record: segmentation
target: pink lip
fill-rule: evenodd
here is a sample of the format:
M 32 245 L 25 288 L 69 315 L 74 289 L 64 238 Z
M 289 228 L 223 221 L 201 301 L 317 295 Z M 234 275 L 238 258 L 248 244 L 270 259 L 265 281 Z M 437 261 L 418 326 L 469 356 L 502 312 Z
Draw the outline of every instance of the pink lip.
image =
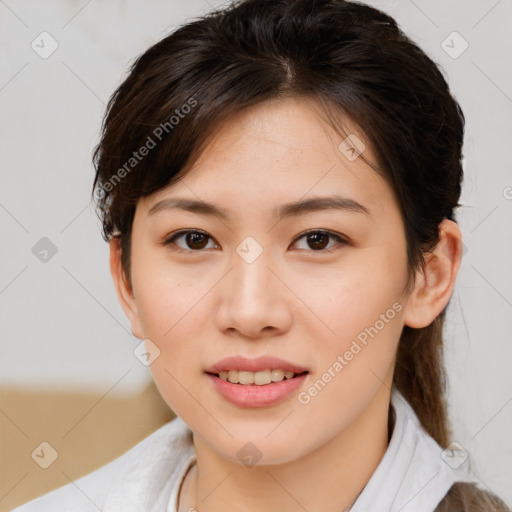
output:
M 308 369 L 272 356 L 263 356 L 256 358 L 250 359 L 240 356 L 233 356 L 221 360 L 216 363 L 210 368 L 206 372 L 210 374 L 218 374 L 222 371 L 236 370 L 243 371 L 250 371 L 254 372 L 266 370 L 280 369 L 286 371 L 291 371 L 297 374 L 308 371 Z
M 250 408 L 259 408 L 273 405 L 283 400 L 295 391 L 304 381 L 308 377 L 308 373 L 303 373 L 290 379 L 286 379 L 266 385 L 246 385 L 234 384 L 226 381 L 215 375 L 207 374 L 207 376 L 212 382 L 218 393 L 225 399 L 231 403 L 239 407 Z M 277 367 L 281 368 L 283 367 L 277 364 Z

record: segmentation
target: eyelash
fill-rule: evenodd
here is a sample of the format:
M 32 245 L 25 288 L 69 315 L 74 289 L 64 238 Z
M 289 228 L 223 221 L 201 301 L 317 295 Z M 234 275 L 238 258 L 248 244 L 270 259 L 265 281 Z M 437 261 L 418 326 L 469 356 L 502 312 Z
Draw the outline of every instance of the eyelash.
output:
M 319 234 L 326 235 L 335 239 L 342 245 L 349 245 L 348 241 L 336 233 L 326 230 L 310 230 L 301 234 L 294 240 L 294 244 L 299 240 L 311 234 Z M 182 230 L 167 237 L 162 243 L 164 246 L 175 245 L 174 241 L 179 238 L 190 233 L 196 233 L 204 235 L 211 240 L 215 240 L 205 232 L 200 230 Z M 177 245 L 176 248 L 172 248 L 178 252 L 191 253 L 196 253 L 205 252 L 205 249 L 183 249 Z M 307 250 L 307 252 L 320 253 L 333 253 L 340 247 L 336 247 L 326 250 L 327 249 L 315 250 Z

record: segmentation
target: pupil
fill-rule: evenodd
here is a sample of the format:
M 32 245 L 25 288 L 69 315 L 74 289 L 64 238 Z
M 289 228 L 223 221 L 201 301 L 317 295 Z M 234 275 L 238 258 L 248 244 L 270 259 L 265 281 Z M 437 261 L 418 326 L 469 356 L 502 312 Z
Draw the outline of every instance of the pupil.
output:
M 326 247 L 327 243 L 321 243 L 322 238 L 324 242 L 327 242 L 328 238 L 327 234 L 317 233 L 316 234 L 312 234 L 308 235 L 308 242 L 311 248 L 316 249 L 322 249 Z M 313 243 L 312 244 L 309 242 L 313 241 Z M 320 243 L 319 241 L 320 238 Z

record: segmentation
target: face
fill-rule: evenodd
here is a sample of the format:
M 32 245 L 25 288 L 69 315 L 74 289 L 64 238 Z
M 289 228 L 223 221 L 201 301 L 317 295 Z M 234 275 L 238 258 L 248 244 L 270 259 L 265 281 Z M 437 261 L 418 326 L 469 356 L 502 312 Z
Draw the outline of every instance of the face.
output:
M 131 255 L 133 296 L 128 311 L 135 336 L 149 340 L 161 352 L 150 366 L 156 385 L 172 410 L 176 412 L 205 443 L 228 460 L 240 460 L 239 450 L 250 441 L 261 453 L 261 464 L 282 464 L 318 449 L 347 429 L 365 411 L 385 382 L 391 387 L 394 358 L 402 328 L 407 274 L 406 241 L 399 206 L 389 185 L 345 144 L 339 145 L 344 139 L 322 119 L 319 107 L 309 100 L 296 98 L 266 102 L 230 118 L 216 133 L 184 179 L 138 202 L 133 225 Z M 212 215 L 212 208 L 183 208 L 160 201 L 173 199 L 200 201 L 214 205 L 223 215 Z M 237 385 L 225 381 L 227 369 L 235 371 L 227 375 L 240 379 L 277 380 L 272 384 Z M 376 161 L 363 134 L 346 121 L 343 126 L 365 144 L 364 157 Z M 337 206 L 311 202 L 308 207 L 284 207 L 289 204 L 327 198 L 337 199 Z M 287 367 L 295 370 L 295 376 L 280 382 Z M 224 363 L 223 358 L 238 357 L 249 359 Z

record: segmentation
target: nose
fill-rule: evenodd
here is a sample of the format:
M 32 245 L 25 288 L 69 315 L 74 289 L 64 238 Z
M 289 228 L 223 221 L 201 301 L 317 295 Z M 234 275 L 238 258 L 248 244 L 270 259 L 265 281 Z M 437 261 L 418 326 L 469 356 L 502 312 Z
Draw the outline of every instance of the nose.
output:
M 285 279 L 279 275 L 278 265 L 272 260 L 270 250 L 265 249 L 254 261 L 235 252 L 231 261 L 232 265 L 231 269 L 221 283 L 218 308 L 215 315 L 217 327 L 226 334 L 237 335 L 242 338 L 256 340 L 276 336 L 289 329 L 292 319 L 290 304 L 293 295 L 284 283 Z

